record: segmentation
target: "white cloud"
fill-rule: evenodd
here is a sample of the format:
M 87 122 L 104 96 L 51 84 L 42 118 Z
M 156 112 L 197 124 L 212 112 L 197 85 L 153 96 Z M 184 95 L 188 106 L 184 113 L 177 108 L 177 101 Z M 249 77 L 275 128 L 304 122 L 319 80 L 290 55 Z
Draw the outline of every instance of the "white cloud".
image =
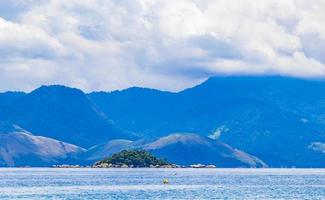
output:
M 0 14 L 0 90 L 10 90 L 15 89 L 30 90 L 42 84 L 63 84 L 89 90 L 107 90 L 118 89 L 136 85 L 171 90 L 179 90 L 197 83 L 210 76 L 218 74 L 278 74 L 303 77 L 325 77 L 325 3 L 321 0 L 284 0 L 280 1 L 264 0 L 260 1 L 222 0 L 180 0 L 176 1 L 156 0 L 96 0 L 92 1 L 84 0 L 14 0 L 11 4 L 1 3 Z
M 57 39 L 51 37 L 41 29 L 37 27 L 22 24 L 18 24 L 6 21 L 0 17 L 0 58 L 13 57 L 32 57 L 36 56 L 41 57 L 53 57 L 60 56 L 64 53 L 64 48 Z

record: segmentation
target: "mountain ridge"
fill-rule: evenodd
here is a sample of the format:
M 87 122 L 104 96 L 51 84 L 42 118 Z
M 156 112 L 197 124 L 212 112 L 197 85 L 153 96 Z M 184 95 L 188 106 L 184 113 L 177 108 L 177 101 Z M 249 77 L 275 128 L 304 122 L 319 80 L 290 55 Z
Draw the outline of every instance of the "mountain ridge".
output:
M 114 139 L 137 140 L 141 138 L 148 139 L 159 138 L 177 132 L 192 132 L 204 137 L 213 138 L 258 157 L 273 167 L 325 167 L 325 161 L 322 146 L 325 140 L 325 81 L 272 76 L 221 76 L 211 78 L 201 84 L 176 93 L 137 87 L 118 91 L 85 93 L 76 89 L 69 92 L 69 94 L 77 92 L 83 98 L 62 98 L 63 94 L 58 93 L 53 98 L 45 95 L 46 102 L 56 101 L 44 104 L 38 102 L 40 97 L 34 99 L 28 94 L 18 93 L 12 96 L 12 102 L 10 102 L 11 95 L 0 93 L 0 120 L 11 121 L 23 127 L 28 131 L 86 147 L 96 145 Z M 26 103 L 15 107 L 20 100 L 29 97 L 31 104 Z M 36 113 L 41 104 L 51 112 Z M 111 131 L 110 127 L 118 127 L 121 131 Z M 74 123 L 74 119 L 79 119 L 81 115 L 80 123 Z M 91 107 L 96 107 L 100 112 L 94 111 Z M 84 112 L 79 112 L 81 108 L 85 108 Z M 75 136 L 68 137 L 71 132 Z M 39 89 L 41 91 L 50 86 Z M 9 118 L 10 114 L 16 117 Z
M 261 160 L 255 157 L 216 140 L 209 139 L 192 133 L 174 133 L 157 139 L 149 140 L 130 141 L 122 140 L 117 140 L 109 141 L 101 145 L 97 145 L 89 149 L 85 154 L 89 161 L 101 160 L 123 150 L 127 150 L 138 149 L 147 151 L 158 157 L 165 158 L 175 164 L 188 166 L 192 164 L 202 163 L 200 164 L 212 164 L 221 167 L 267 167 L 267 165 Z
M 100 110 L 88 97 L 85 93 L 78 89 L 55 85 L 53 86 L 42 86 L 27 94 L 18 99 L 13 105 L 15 105 L 5 110 L 6 114 L 5 120 L 15 122 L 29 131 L 56 139 L 86 147 L 91 146 L 100 142 L 100 138 L 105 139 L 110 139 L 123 137 L 127 137 L 127 133 L 119 129 L 112 120 L 107 117 L 105 113 Z
M 42 136 L 36 136 L 20 127 L 17 125 L 10 124 L 9 122 L 0 122 L 0 166 L 7 166 L 11 167 L 16 166 L 49 166 L 63 162 L 68 163 L 72 163 L 77 162 L 77 155 L 84 152 L 86 150 L 75 145 L 67 143 L 50 138 Z

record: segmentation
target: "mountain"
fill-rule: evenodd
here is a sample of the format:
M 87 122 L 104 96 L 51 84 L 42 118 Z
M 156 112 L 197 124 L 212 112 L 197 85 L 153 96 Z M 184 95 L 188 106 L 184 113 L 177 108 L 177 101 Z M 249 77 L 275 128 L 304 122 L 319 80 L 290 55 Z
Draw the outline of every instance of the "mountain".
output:
M 129 141 L 113 140 L 103 145 L 99 145 L 92 148 L 87 153 L 89 160 L 100 160 L 122 150 L 131 149 L 142 149 L 150 152 L 157 157 L 165 158 L 170 162 L 181 165 L 187 165 L 199 163 L 204 164 L 213 164 L 219 167 L 264 167 L 268 166 L 264 162 L 257 158 L 221 142 L 207 138 L 194 134 L 172 134 L 153 141 L 146 141 L 142 140 L 133 142 Z
M 3 92 L 5 93 L 0 93 L 0 119 L 2 119 L 6 118 L 6 115 L 4 115 L 8 112 L 7 109 L 11 108 L 20 98 L 26 95 L 26 93 L 22 92 Z
M 168 93 L 139 88 L 107 93 L 92 93 L 88 96 L 107 113 L 114 112 L 112 119 L 126 130 L 140 132 L 147 138 L 161 137 L 167 133 L 180 132 L 194 132 L 206 137 L 216 138 L 228 144 L 258 157 L 265 161 L 268 165 L 276 167 L 325 167 L 325 154 L 312 148 L 315 143 L 325 144 L 325 82 L 321 80 L 308 80 L 285 77 L 271 76 L 233 76 L 229 77 L 213 77 L 199 85 L 177 93 Z M 109 105 L 114 105 L 111 111 Z M 151 98 L 142 98 L 147 95 Z M 127 111 L 132 107 L 132 112 Z M 151 112 L 142 112 L 147 110 Z
M 83 153 L 85 150 L 77 146 L 49 138 L 41 136 L 36 136 L 29 132 L 23 129 L 16 125 L 11 124 L 6 122 L 0 122 L 0 167 L 13 166 L 49 166 L 54 164 L 67 163 L 72 163 L 77 160 L 77 155 Z
M 166 110 L 170 110 L 170 106 L 173 99 L 174 99 L 175 93 L 161 91 L 153 89 L 141 88 L 133 87 L 122 91 L 104 92 L 93 92 L 88 95 L 90 99 L 94 102 L 106 113 L 113 119 L 122 127 L 127 130 L 131 130 L 134 132 L 141 134 L 145 137 L 155 132 L 166 122 L 168 118 L 167 113 L 162 111 Z
M 26 93 L 22 92 L 3 92 L 5 93 L 0 93 L 0 107 L 12 106 L 11 105 L 13 104 L 22 97 L 26 95 Z
M 150 151 L 155 155 L 159 157 L 165 157 L 170 161 L 178 164 L 185 165 L 189 165 L 194 163 L 209 164 L 213 164 L 219 167 L 265 167 L 267 166 L 264 162 L 257 158 L 253 156 L 232 147 L 224 143 L 194 134 L 173 134 L 161 138 L 151 143 L 147 144 L 143 147 L 146 150 Z
M 117 139 L 116 140 L 112 140 L 106 143 L 101 143 L 103 144 L 96 145 L 88 149 L 82 157 L 81 160 L 85 160 L 89 162 L 87 163 L 90 164 L 94 162 L 94 161 L 98 161 L 111 155 L 114 153 L 116 153 L 126 149 L 132 148 L 134 144 L 133 145 L 133 141 L 129 140 L 125 140 Z
M 199 85 L 179 92 L 168 92 L 144 88 L 130 88 L 125 90 L 110 92 L 94 92 L 86 94 L 79 90 L 62 86 L 43 86 L 29 93 L 15 92 L 0 93 L 0 120 L 13 123 L 36 135 L 47 137 L 87 148 L 113 139 L 136 140 L 141 138 L 145 141 L 163 137 L 169 134 L 177 132 L 187 132 L 196 133 L 204 138 L 208 137 L 223 142 L 257 157 L 272 167 L 325 167 L 325 155 L 324 151 L 325 139 L 325 80 L 312 80 L 273 76 L 220 76 L 211 78 Z
M 25 95 L 21 95 L 20 98 L 14 100 L 12 104 L 1 111 L 4 119 L 15 123 L 29 131 L 43 136 L 52 138 L 84 147 L 89 147 L 106 140 L 117 138 L 127 138 L 131 135 L 117 127 L 113 121 L 109 119 L 107 115 L 103 112 L 80 90 L 63 86 L 43 86 Z

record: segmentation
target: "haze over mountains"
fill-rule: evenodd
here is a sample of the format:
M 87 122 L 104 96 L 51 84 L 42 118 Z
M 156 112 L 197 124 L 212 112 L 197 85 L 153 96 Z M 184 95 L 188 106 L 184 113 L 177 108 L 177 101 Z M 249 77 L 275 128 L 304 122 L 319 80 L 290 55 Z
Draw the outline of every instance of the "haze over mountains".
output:
M 219 166 L 230 167 L 240 166 L 253 167 L 269 166 L 274 167 L 325 167 L 325 81 L 320 81 L 271 76 L 240 76 L 236 77 L 214 77 L 195 87 L 176 93 L 143 88 L 130 88 L 122 91 L 85 93 L 79 90 L 61 86 L 43 86 L 30 93 L 14 92 L 0 93 L 0 121 L 17 126 L 31 135 L 49 138 L 77 148 L 73 157 L 66 151 L 69 156 L 65 156 L 64 162 L 73 162 L 76 157 L 88 161 L 106 156 L 121 149 L 128 148 L 142 148 L 150 150 L 155 154 L 168 158 L 177 163 L 184 164 L 197 161 L 208 164 L 215 164 Z M 0 144 L 0 152 L 14 151 L 6 147 L 15 139 L 8 139 Z M 0 137 L 17 132 L 0 126 Z M 41 159 L 44 164 L 50 164 L 57 163 L 57 159 Z M 2 166 L 10 165 L 6 162 L 0 162 Z M 34 164 L 22 162 L 25 166 Z M 0 154 L 2 161 L 5 154 Z M 20 161 L 16 160 L 15 164 L 19 165 Z M 62 148 L 54 145 L 57 150 Z M 231 159 L 226 161 L 226 157 Z

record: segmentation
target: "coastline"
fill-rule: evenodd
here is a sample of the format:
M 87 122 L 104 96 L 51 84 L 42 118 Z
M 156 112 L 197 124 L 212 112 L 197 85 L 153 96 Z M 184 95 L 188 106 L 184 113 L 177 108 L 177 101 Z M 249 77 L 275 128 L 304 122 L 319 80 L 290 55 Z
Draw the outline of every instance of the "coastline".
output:
M 133 168 L 113 167 L 101 168 L 88 166 L 70 167 L 63 167 L 43 166 L 39 166 L 13 167 L 2 166 L 0 169 L 96 169 L 145 169 L 222 169 L 227 169 L 250 170 L 325 170 L 325 167 L 321 168 L 321 167 L 314 168 L 302 167 L 276 167 L 258 168 L 238 167 L 231 167 L 229 168 L 225 167 L 205 168 L 195 168 L 187 166 L 183 167 L 175 168 L 162 168 L 164 167 L 158 168 L 143 167 Z

